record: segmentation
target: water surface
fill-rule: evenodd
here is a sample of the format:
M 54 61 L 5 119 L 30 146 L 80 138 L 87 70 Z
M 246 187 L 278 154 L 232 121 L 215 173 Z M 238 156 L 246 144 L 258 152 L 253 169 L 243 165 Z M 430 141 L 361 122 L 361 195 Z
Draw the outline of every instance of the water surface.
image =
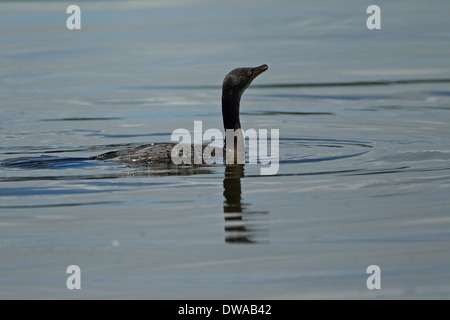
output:
M 382 30 L 370 31 L 365 26 L 367 1 L 352 1 L 252 2 L 232 1 L 218 5 L 203 1 L 125 2 L 82 2 L 82 31 L 68 31 L 65 25 L 67 2 L 0 2 L 0 142 L 0 161 L 10 166 L 0 166 L 0 298 L 135 298 L 170 299 L 449 298 L 450 182 L 450 39 L 447 1 L 424 2 L 402 1 L 382 5 Z M 280 169 L 275 176 L 260 176 L 260 165 L 167 168 L 158 166 L 145 168 L 85 159 L 103 152 L 155 142 L 169 142 L 172 131 L 182 127 L 192 131 L 194 121 L 203 120 L 203 129 L 222 127 L 220 104 L 222 78 L 233 68 L 268 63 L 270 69 L 255 80 L 243 97 L 241 122 L 244 128 L 280 130 Z M 367 290 L 366 267 L 377 264 L 382 270 L 382 290 Z M 82 272 L 82 290 L 66 289 L 67 265 L 79 265 Z

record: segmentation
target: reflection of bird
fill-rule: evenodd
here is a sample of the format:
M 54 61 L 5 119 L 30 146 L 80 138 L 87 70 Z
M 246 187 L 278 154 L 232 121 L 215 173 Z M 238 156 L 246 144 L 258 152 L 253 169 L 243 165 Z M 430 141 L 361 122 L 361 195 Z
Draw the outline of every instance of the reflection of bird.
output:
M 224 190 L 223 194 L 225 198 L 223 210 L 225 215 L 225 230 L 227 233 L 225 241 L 231 243 L 252 243 L 245 234 L 246 229 L 242 221 L 242 212 L 241 179 L 244 175 L 244 166 L 238 164 L 226 165 L 225 178 L 223 184 Z
M 223 208 L 225 224 L 225 241 L 228 243 L 261 243 L 261 236 L 265 236 L 266 230 L 261 223 L 259 226 L 253 223 L 256 217 L 262 214 L 267 214 L 270 212 L 264 211 L 251 211 L 246 208 L 247 204 L 242 203 L 242 197 L 241 180 L 244 176 L 244 165 L 240 164 L 233 164 L 229 165 L 226 165 L 225 176 L 223 183 L 224 190 L 223 194 L 225 198 Z
M 222 111 L 224 130 L 231 129 L 235 130 L 241 128 L 239 112 L 241 96 L 255 78 L 260 74 L 267 70 L 268 66 L 264 64 L 258 67 L 248 68 L 238 68 L 231 71 L 224 79 L 222 87 Z M 173 143 L 154 143 L 145 145 L 138 147 L 109 152 L 92 157 L 92 159 L 109 161 L 121 163 L 128 163 L 143 166 L 148 164 L 163 163 L 172 163 L 171 154 L 173 147 L 177 144 Z M 191 155 L 202 154 L 204 152 L 194 152 L 192 149 Z M 192 148 L 201 148 L 202 150 L 207 146 L 192 146 Z M 198 163 L 198 161 L 193 161 L 193 163 Z

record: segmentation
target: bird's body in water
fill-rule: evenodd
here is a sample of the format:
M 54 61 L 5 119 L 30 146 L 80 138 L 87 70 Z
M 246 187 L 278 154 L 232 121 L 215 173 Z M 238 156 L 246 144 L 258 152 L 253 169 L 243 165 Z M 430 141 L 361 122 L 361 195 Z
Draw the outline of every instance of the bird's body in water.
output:
M 93 159 L 98 160 L 102 160 L 115 162 L 122 163 L 131 163 L 141 165 L 148 163 L 153 163 L 157 162 L 164 163 L 171 163 L 171 152 L 175 144 L 173 143 L 153 143 L 139 146 L 134 148 L 129 148 L 116 151 L 113 151 L 98 155 L 93 157 Z
M 171 143 L 152 143 L 136 147 L 108 152 L 88 158 L 62 158 L 62 159 L 45 156 L 30 158 L 18 158 L 10 159 L 1 163 L 2 166 L 10 167 L 33 168 L 53 166 L 60 164 L 64 164 L 69 160 L 75 161 L 94 160 L 100 160 L 119 163 L 133 164 L 139 166 L 169 166 L 176 163 L 172 160 L 172 149 L 179 144 Z M 256 67 L 252 67 L 238 68 L 231 71 L 225 78 L 222 85 L 222 109 L 223 123 L 225 131 L 230 129 L 237 132 L 237 136 L 241 134 L 241 127 L 239 113 L 241 96 L 255 78 L 260 74 L 267 70 L 268 66 L 266 64 Z M 207 160 L 212 160 L 215 155 L 213 150 L 211 159 L 203 158 L 206 145 L 187 145 L 182 149 L 191 148 L 191 163 L 197 164 L 212 163 Z M 224 158 L 228 152 L 236 152 L 237 143 L 233 143 L 235 150 L 229 150 L 225 141 L 223 152 Z M 198 160 L 194 157 L 202 157 Z
M 230 129 L 236 130 L 241 129 L 239 114 L 241 96 L 255 78 L 260 74 L 267 70 L 268 66 L 264 64 L 258 67 L 237 68 L 231 71 L 225 78 L 222 85 L 222 113 L 224 128 L 225 130 Z M 126 163 L 143 166 L 151 164 L 168 164 L 172 163 L 171 152 L 176 143 L 153 143 L 131 148 L 108 152 L 92 157 L 92 159 L 108 161 L 120 163 Z M 205 145 L 192 145 L 191 155 L 203 154 Z M 194 152 L 195 148 L 201 149 L 201 152 Z M 204 163 L 205 158 L 199 162 Z M 196 160 L 191 163 L 198 163 Z

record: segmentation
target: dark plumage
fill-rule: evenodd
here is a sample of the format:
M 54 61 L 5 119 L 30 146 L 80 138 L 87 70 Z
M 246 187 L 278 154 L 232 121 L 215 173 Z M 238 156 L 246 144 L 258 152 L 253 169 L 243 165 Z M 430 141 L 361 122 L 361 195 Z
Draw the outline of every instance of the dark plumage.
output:
M 241 96 L 255 78 L 260 74 L 268 69 L 266 64 L 252 68 L 248 67 L 244 68 L 238 68 L 231 71 L 225 78 L 222 85 L 222 111 L 224 130 L 231 129 L 237 130 L 241 128 L 239 113 Z M 102 160 L 120 163 L 126 163 L 144 166 L 149 164 L 164 163 L 168 164 L 172 163 L 171 156 L 172 148 L 177 144 L 173 143 L 154 143 L 143 145 L 138 147 L 109 152 L 92 157 L 92 159 L 98 160 Z M 206 145 L 196 146 L 192 146 L 191 154 L 192 158 L 196 154 L 203 154 L 203 152 L 194 153 L 194 148 L 202 148 L 202 152 Z

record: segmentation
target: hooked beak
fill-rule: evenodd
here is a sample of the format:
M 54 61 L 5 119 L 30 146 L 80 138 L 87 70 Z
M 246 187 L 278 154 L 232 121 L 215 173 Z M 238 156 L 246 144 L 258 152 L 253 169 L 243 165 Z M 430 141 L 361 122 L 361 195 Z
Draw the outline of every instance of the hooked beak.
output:
M 268 69 L 268 66 L 265 64 L 262 65 L 254 68 L 253 69 L 253 78 L 252 80 L 256 78 L 259 75 L 264 72 Z

